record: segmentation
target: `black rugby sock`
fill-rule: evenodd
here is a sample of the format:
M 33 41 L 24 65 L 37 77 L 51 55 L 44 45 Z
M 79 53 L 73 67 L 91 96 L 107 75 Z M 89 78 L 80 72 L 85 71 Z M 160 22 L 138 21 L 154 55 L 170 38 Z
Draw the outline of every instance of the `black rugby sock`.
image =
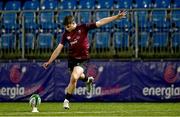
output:
M 70 99 L 72 96 L 73 95 L 68 93 L 65 95 L 65 99 L 70 100 Z
M 89 77 L 87 77 L 79 79 L 83 81 L 83 82 L 87 82 L 88 78 Z

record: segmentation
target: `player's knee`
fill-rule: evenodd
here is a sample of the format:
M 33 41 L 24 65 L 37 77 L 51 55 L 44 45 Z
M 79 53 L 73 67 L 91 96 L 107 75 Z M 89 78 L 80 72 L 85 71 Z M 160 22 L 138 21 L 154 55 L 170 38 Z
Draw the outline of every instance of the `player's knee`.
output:
M 83 74 L 85 73 L 81 74 L 80 78 L 85 78 L 85 74 Z

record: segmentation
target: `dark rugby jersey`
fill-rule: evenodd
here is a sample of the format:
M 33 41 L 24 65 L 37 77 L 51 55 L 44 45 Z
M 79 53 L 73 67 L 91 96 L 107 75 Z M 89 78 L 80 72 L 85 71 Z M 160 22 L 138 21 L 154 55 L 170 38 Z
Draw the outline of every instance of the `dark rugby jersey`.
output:
M 88 35 L 88 31 L 91 29 L 95 29 L 96 27 L 96 23 L 87 23 L 89 24 L 85 24 L 77 25 L 78 26 L 74 29 L 76 30 L 70 31 L 72 32 L 65 31 L 62 36 L 62 39 L 60 43 L 64 45 L 66 44 L 64 43 L 68 43 L 69 45 L 69 58 L 72 59 L 88 59 L 89 57 L 89 50 Z

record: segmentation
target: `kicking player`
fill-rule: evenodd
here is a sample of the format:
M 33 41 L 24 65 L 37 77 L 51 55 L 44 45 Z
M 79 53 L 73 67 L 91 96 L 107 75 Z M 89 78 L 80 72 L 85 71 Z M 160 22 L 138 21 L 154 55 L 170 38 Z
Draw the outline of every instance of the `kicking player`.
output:
M 86 77 L 84 73 L 85 69 L 86 71 L 87 64 L 89 61 L 89 50 L 88 35 L 88 31 L 102 26 L 116 20 L 127 17 L 126 16 L 126 11 L 120 11 L 118 14 L 113 16 L 104 18 L 98 21 L 93 23 L 81 24 L 76 24 L 76 23 L 73 16 L 67 16 L 64 18 L 63 25 L 65 26 L 65 30 L 62 36 L 61 42 L 59 44 L 52 54 L 49 60 L 43 64 L 43 66 L 46 70 L 48 66 L 48 65 L 52 63 L 61 52 L 62 49 L 66 42 L 67 43 L 69 44 L 69 49 L 68 68 L 69 68 L 71 72 L 71 76 L 70 81 L 67 88 L 67 92 L 65 98 L 64 103 L 63 105 L 65 109 L 69 109 L 69 101 L 72 96 L 74 90 L 75 90 L 78 79 L 80 79 L 85 82 L 86 82 L 87 86 L 87 91 L 90 92 L 92 87 L 92 85 L 94 78 L 92 77 Z

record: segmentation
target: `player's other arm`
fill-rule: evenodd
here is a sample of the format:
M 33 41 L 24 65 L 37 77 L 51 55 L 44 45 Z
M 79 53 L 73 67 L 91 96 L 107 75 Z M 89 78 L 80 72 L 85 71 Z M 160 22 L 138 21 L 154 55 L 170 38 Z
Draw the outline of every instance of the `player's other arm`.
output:
M 104 18 L 96 22 L 96 26 L 99 27 L 100 27 L 111 22 L 115 20 L 121 19 L 126 17 L 127 12 L 125 11 L 118 11 L 120 12 L 116 15 L 109 17 Z
M 48 65 L 52 63 L 57 57 L 61 52 L 61 51 L 63 47 L 64 46 L 60 43 L 54 51 L 51 56 L 49 60 L 47 61 L 49 62 L 45 62 L 43 65 L 44 68 L 47 69 Z

